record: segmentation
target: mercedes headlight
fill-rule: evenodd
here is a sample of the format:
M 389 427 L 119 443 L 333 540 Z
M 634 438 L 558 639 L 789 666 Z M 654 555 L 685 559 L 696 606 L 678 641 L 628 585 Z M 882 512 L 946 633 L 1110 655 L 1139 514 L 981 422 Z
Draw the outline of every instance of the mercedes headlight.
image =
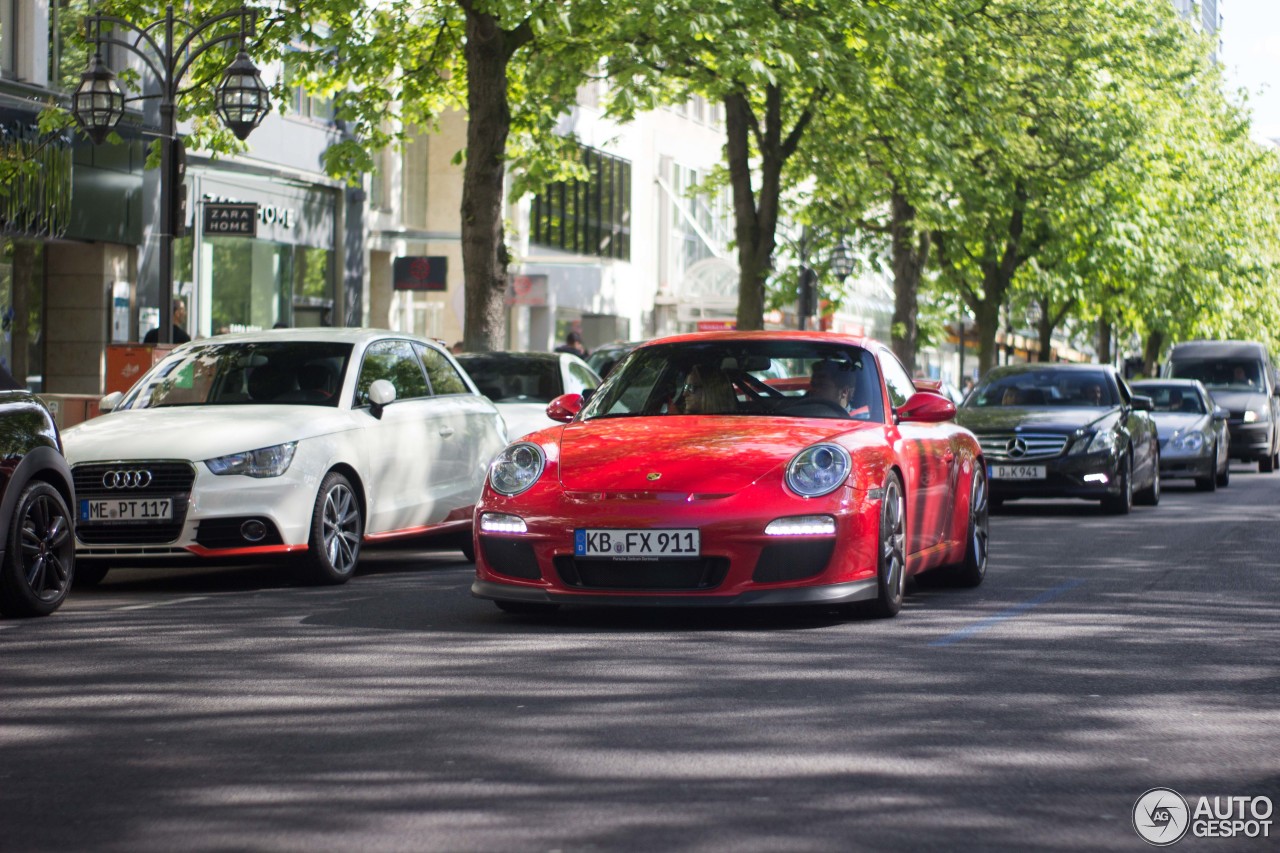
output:
M 786 485 L 796 494 L 806 497 L 818 497 L 834 491 L 844 483 L 852 468 L 852 461 L 847 451 L 839 445 L 823 443 L 807 448 L 795 456 L 788 464 L 785 476 Z
M 1109 453 L 1114 450 L 1116 443 L 1116 435 L 1111 429 L 1104 429 L 1096 432 L 1088 444 L 1085 450 L 1086 453 Z
M 1191 431 L 1191 432 L 1176 434 L 1170 439 L 1170 445 L 1176 449 L 1189 452 L 1198 452 L 1203 448 L 1205 443 L 1203 434 L 1198 431 Z
M 507 496 L 518 495 L 533 486 L 542 474 L 545 464 L 545 455 L 538 445 L 526 442 L 521 442 L 507 447 L 491 463 L 489 477 L 490 485 L 498 492 Z
M 280 476 L 287 471 L 294 457 L 297 445 L 296 441 L 264 448 L 232 454 L 205 460 L 206 465 L 214 475 L 244 475 L 257 478 L 267 478 Z

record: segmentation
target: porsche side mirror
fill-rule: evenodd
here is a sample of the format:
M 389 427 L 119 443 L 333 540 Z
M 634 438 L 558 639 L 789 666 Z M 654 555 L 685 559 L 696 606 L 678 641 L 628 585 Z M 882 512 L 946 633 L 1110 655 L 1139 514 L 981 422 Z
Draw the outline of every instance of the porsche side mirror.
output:
M 381 419 L 384 408 L 396 399 L 396 389 L 392 383 L 384 379 L 379 379 L 370 384 L 368 395 L 371 414 L 376 418 Z
M 919 391 L 908 399 L 904 405 L 896 410 L 899 422 L 936 423 L 952 420 L 956 414 L 956 407 L 954 403 L 940 394 L 930 391 Z
M 581 410 L 584 402 L 581 394 L 571 393 L 558 396 L 549 403 L 546 409 L 546 415 L 553 420 L 566 423 L 572 421 Z
M 1135 410 L 1150 412 L 1154 410 L 1154 403 L 1151 397 L 1140 395 L 1132 395 L 1132 405 Z
M 99 402 L 99 409 L 100 413 L 104 414 L 114 410 L 119 404 L 123 398 L 124 394 L 119 391 L 114 391 L 102 397 Z

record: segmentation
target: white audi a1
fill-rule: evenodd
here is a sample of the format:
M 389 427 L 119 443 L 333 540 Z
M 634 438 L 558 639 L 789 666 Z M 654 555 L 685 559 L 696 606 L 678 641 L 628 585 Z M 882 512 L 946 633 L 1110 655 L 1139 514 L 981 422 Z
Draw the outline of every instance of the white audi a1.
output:
M 127 393 L 104 396 L 101 416 L 64 431 L 64 446 L 76 486 L 77 582 L 98 583 L 114 564 L 140 567 L 278 557 L 295 559 L 305 581 L 337 585 L 351 578 L 363 545 L 416 536 L 448 536 L 471 560 L 471 516 L 492 459 L 507 443 L 503 419 L 447 351 L 435 341 L 385 330 L 316 328 L 224 335 L 183 344 L 144 375 Z

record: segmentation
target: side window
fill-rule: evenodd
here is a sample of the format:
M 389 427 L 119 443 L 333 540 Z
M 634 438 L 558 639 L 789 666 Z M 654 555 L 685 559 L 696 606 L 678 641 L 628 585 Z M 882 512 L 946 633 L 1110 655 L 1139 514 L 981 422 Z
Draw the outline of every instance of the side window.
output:
M 886 349 L 881 349 L 879 359 L 888 391 L 892 407 L 896 409 L 904 405 L 909 398 L 917 391 L 908 373 L 892 352 Z
M 568 376 L 565 388 L 565 393 L 571 393 L 582 394 L 584 390 L 597 387 L 598 383 L 588 370 L 578 363 L 570 363 L 568 367 Z
M 438 395 L 470 393 L 469 389 L 453 364 L 442 354 L 430 347 L 415 343 L 414 347 L 429 380 L 431 393 Z
M 420 362 L 407 340 L 383 340 L 371 344 L 365 353 L 356 389 L 356 406 L 368 405 L 368 389 L 375 380 L 382 379 L 390 381 L 395 388 L 397 399 L 401 400 L 425 397 L 429 393 Z

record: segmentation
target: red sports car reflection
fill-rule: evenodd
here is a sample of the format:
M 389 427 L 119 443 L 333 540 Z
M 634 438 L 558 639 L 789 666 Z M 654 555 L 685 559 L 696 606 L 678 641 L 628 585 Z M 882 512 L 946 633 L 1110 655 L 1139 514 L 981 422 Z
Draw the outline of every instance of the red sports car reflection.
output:
M 953 423 L 954 404 L 933 391 L 917 391 L 905 369 L 885 346 L 870 340 L 813 332 L 726 332 L 665 338 L 636 348 L 586 402 L 576 394 L 559 397 L 548 406 L 548 415 L 568 423 L 536 432 L 509 446 L 493 461 L 474 521 L 478 575 L 471 592 L 510 612 L 547 612 L 562 604 L 617 605 L 835 605 L 893 617 L 901 607 L 906 576 L 945 566 L 963 583 L 977 586 L 985 574 L 988 549 L 987 479 L 979 445 L 971 433 Z

